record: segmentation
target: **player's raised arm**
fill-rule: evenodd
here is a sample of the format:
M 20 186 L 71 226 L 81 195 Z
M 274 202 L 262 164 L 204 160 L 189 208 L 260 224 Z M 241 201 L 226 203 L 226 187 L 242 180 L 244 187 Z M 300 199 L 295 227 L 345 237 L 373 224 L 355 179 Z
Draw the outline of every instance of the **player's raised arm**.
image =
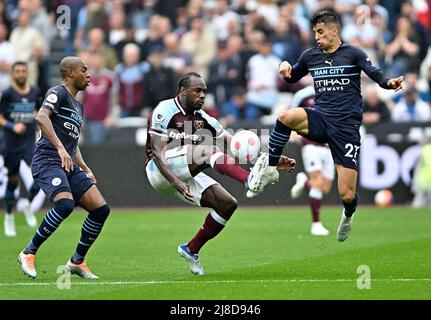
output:
M 381 87 L 385 89 L 392 89 L 398 91 L 402 89 L 403 75 L 396 78 L 390 79 L 384 75 L 381 71 L 381 69 L 373 65 L 369 57 L 360 49 L 356 47 L 356 51 L 357 62 L 358 66 L 367 74 L 367 76 L 377 83 Z
M 169 167 L 167 163 L 165 155 L 166 147 L 168 142 L 161 135 L 151 134 L 151 144 L 152 152 L 155 163 L 162 174 L 169 182 L 173 186 L 189 201 L 194 202 L 194 197 L 190 192 L 189 187 L 186 183 L 177 178 L 176 176 Z
M 73 168 L 73 164 L 72 160 L 70 156 L 59 139 L 55 132 L 50 118 L 53 112 L 47 108 L 41 108 L 38 113 L 36 117 L 36 121 L 43 134 L 53 145 L 56 148 L 61 159 L 62 168 L 64 168 L 66 172 L 70 172 Z
M 287 83 L 295 83 L 301 79 L 303 77 L 308 74 L 309 71 L 305 62 L 307 51 L 305 51 L 299 58 L 297 63 L 292 66 L 288 61 L 282 61 L 280 64 L 279 69 L 279 73 Z

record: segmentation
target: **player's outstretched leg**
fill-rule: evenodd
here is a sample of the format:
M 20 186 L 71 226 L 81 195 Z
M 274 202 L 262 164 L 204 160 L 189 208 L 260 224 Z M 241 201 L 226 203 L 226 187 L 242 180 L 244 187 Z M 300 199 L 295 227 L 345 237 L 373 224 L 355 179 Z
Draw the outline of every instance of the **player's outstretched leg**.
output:
M 18 255 L 18 261 L 24 273 L 30 277 L 35 278 L 37 274 L 35 267 L 35 256 L 39 248 L 55 231 L 59 226 L 63 220 L 67 218 L 73 210 L 75 206 L 74 200 L 70 199 L 64 199 L 64 198 L 57 201 L 52 209 L 48 212 L 38 228 L 34 236 L 25 249 Z
M 104 205 L 94 210 L 90 211 L 87 217 L 84 221 L 81 232 L 81 238 L 73 255 L 66 265 L 66 270 L 72 274 L 74 274 L 86 279 L 98 279 L 99 277 L 92 273 L 84 260 L 88 251 L 99 235 L 110 212 L 110 208 L 106 203 Z
M 199 252 L 206 242 L 215 237 L 221 232 L 237 207 L 237 201 L 222 187 L 218 184 L 214 184 L 209 187 L 202 193 L 201 204 L 202 207 L 209 207 L 214 209 L 207 216 L 203 224 L 193 238 L 188 243 L 182 244 L 178 247 L 177 251 L 187 262 L 192 273 L 196 275 L 203 275 L 204 271 L 200 263 L 199 256 Z
M 349 203 L 343 201 L 344 209 L 343 207 L 343 212 L 339 226 L 337 232 L 337 237 L 338 241 L 342 242 L 344 241 L 349 237 L 353 220 L 353 215 L 356 209 L 359 199 L 359 195 L 357 192 L 353 201 Z

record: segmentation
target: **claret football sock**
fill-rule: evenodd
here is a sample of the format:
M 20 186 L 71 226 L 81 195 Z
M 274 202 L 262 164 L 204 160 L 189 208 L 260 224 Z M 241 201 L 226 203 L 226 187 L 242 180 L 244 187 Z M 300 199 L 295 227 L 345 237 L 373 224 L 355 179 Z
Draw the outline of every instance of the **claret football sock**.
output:
M 234 159 L 228 155 L 224 154 L 221 152 L 216 152 L 211 156 L 210 160 L 210 164 L 214 169 L 216 171 L 221 174 L 226 175 L 240 182 L 244 185 L 246 183 L 249 172 L 240 166 L 241 165 L 236 164 Z
M 201 227 L 193 239 L 188 243 L 188 247 L 191 253 L 198 253 L 202 246 L 209 240 L 215 237 L 219 233 L 221 232 L 227 222 L 227 220 L 222 217 L 214 211 L 208 214 L 203 225 Z

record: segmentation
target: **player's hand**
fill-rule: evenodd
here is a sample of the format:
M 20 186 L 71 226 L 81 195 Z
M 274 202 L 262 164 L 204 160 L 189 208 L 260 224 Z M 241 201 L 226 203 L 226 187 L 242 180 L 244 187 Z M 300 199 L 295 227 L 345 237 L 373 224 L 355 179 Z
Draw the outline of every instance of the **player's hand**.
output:
M 293 171 L 296 165 L 296 160 L 282 155 L 279 160 L 277 167 L 278 170 L 281 170 L 291 172 Z
M 284 78 L 290 79 L 291 77 L 292 66 L 287 61 L 283 61 L 280 65 L 279 67 L 279 71 L 280 75 Z
M 66 172 L 71 172 L 73 169 L 73 163 L 72 159 L 65 149 L 64 146 L 62 146 L 57 150 L 61 159 L 61 163 L 62 169 L 63 167 Z
M 25 124 L 21 123 L 15 123 L 13 126 L 13 132 L 16 134 L 23 134 L 26 130 L 27 128 Z
M 401 77 L 391 79 L 388 81 L 388 85 L 390 88 L 395 90 L 395 92 L 396 92 L 403 89 L 402 84 L 403 80 L 403 76 L 399 76 Z
M 185 183 L 181 181 L 180 181 L 176 183 L 175 188 L 182 194 L 185 199 L 193 203 L 194 203 L 195 200 L 192 194 L 190 193 L 189 186 Z
M 94 184 L 97 184 L 97 181 L 93 173 L 90 169 L 86 169 L 88 170 L 85 170 L 85 172 L 88 178 L 90 178 Z

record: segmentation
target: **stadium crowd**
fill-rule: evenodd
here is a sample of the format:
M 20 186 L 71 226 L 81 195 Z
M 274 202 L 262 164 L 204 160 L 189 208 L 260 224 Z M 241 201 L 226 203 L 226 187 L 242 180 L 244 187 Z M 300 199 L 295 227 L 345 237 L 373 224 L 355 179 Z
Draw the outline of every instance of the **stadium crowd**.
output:
M 403 122 L 410 121 L 431 121 L 431 0 L 185 0 L 62 0 L 52 1 L 32 0 L 2 1 L 0 3 L 0 91 L 10 85 L 10 66 L 14 61 L 23 60 L 29 63 L 30 75 L 29 80 L 32 85 L 38 85 L 44 93 L 52 84 L 51 66 L 55 61 L 51 46 L 59 39 L 66 43 L 63 56 L 78 55 L 89 65 L 92 83 L 80 97 L 86 106 L 84 140 L 91 143 L 102 143 L 108 139 L 109 129 L 117 124 L 121 117 L 147 117 L 160 101 L 175 95 L 177 80 L 184 72 L 195 71 L 201 74 L 207 83 L 209 94 L 206 101 L 206 111 L 228 125 L 240 120 L 259 120 L 265 115 L 276 115 L 279 109 L 288 106 L 292 94 L 308 84 L 306 81 L 293 85 L 286 84 L 277 72 L 280 62 L 287 59 L 293 66 L 303 50 L 313 45 L 314 41 L 308 18 L 320 8 L 332 8 L 340 15 L 343 26 L 342 41 L 362 47 L 375 65 L 379 66 L 389 77 L 405 75 L 405 87 L 402 92 L 389 96 L 364 78 L 364 123 L 370 125 L 387 121 Z

